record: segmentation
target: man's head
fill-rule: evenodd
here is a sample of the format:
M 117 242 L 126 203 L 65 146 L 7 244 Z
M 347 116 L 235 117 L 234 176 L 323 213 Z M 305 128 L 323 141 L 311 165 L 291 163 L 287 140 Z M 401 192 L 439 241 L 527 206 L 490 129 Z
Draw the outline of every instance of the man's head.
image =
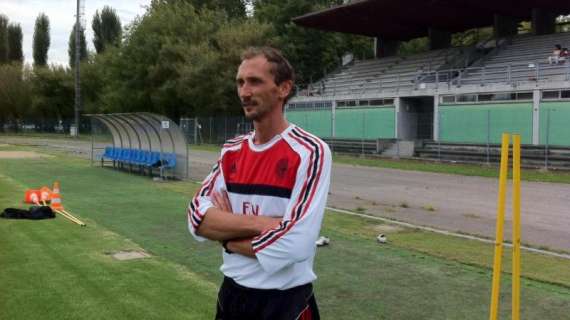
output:
M 236 77 L 236 82 L 238 94 L 242 104 L 246 118 L 250 120 L 260 120 L 266 115 L 272 112 L 282 112 L 283 107 L 292 91 L 294 80 L 294 71 L 287 59 L 277 50 L 269 47 L 254 47 L 246 50 L 242 55 L 242 61 L 239 67 Z

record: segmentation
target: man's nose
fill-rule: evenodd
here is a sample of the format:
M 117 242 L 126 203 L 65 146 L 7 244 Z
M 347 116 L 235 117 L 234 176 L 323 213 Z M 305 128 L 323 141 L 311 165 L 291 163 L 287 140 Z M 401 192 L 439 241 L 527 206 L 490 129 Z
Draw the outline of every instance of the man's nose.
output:
M 238 89 L 238 95 L 243 98 L 250 97 L 251 97 L 252 93 L 249 87 L 245 84 L 239 88 Z

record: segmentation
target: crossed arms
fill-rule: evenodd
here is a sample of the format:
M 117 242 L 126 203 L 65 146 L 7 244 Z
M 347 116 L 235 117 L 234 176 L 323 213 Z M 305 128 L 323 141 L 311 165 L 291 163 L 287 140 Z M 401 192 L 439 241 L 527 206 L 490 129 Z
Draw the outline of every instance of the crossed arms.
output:
M 229 240 L 226 245 L 230 251 L 250 257 L 255 258 L 255 254 L 251 243 L 252 239 L 267 230 L 278 227 L 282 219 L 262 216 L 244 215 L 237 215 L 232 213 L 232 209 L 226 192 L 224 190 L 221 194 L 217 192 L 212 192 L 212 202 L 214 206 L 208 209 L 196 233 L 200 236 L 213 240 L 222 241 Z

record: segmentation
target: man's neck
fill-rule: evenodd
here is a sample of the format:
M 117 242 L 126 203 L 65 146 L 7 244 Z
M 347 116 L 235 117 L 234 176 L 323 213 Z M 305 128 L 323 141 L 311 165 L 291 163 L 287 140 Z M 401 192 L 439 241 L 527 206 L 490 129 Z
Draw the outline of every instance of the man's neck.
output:
M 277 135 L 282 133 L 289 125 L 281 112 L 277 113 L 271 114 L 264 118 L 253 122 L 255 130 L 255 135 L 253 140 L 254 144 L 263 144 L 268 142 Z

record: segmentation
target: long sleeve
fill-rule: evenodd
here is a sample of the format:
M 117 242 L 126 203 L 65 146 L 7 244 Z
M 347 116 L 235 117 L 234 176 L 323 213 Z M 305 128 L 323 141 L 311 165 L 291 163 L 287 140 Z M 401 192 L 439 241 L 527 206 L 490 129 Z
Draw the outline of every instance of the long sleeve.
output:
M 312 258 L 316 249 L 315 242 L 319 234 L 327 199 L 330 182 L 331 164 L 331 153 L 327 145 L 318 138 L 298 130 L 293 130 L 292 136 L 304 150 L 302 160 L 297 170 L 295 185 L 282 222 L 279 227 L 267 231 L 255 238 L 252 243 L 255 254 L 263 269 L 269 273 L 273 273 L 292 264 Z
M 187 209 L 188 227 L 190 232 L 197 241 L 204 241 L 208 239 L 195 234 L 202 221 L 207 210 L 213 206 L 210 196 L 213 191 L 217 191 L 225 189 L 225 183 L 222 172 L 221 163 L 221 158 L 213 167 L 213 168 L 209 175 L 205 178 L 200 187 L 190 202 Z

